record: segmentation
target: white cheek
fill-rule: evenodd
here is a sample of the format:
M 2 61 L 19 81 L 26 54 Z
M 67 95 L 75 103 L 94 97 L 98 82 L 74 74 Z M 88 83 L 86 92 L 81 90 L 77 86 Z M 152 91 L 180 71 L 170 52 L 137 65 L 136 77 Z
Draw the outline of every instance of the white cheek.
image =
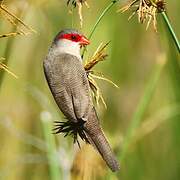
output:
M 80 50 L 80 44 L 78 42 L 74 42 L 69 40 L 63 39 L 59 40 L 56 44 L 55 49 L 55 53 L 60 54 L 64 53 L 71 54 L 81 59 Z

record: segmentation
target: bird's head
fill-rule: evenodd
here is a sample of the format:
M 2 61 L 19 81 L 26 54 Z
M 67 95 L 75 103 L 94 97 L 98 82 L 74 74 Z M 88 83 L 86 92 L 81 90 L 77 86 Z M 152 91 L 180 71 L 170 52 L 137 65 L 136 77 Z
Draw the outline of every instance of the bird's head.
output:
M 58 43 L 69 42 L 69 45 L 76 44 L 80 46 L 80 47 L 88 45 L 90 42 L 85 36 L 76 30 L 72 29 L 66 29 L 58 33 L 56 37 L 55 38 L 55 42 Z
M 72 29 L 66 29 L 58 33 L 54 40 L 54 44 L 56 49 L 59 53 L 65 53 L 72 54 L 79 57 L 80 55 L 80 49 L 82 46 L 86 46 L 86 45 L 90 44 L 90 41 L 82 34 L 76 30 Z

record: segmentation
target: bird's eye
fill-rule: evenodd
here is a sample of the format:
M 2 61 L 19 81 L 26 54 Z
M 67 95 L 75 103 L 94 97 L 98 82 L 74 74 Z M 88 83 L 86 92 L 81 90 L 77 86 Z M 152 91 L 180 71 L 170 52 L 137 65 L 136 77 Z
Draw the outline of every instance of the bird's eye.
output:
M 76 36 L 74 35 L 72 35 L 71 38 L 72 40 L 76 40 Z

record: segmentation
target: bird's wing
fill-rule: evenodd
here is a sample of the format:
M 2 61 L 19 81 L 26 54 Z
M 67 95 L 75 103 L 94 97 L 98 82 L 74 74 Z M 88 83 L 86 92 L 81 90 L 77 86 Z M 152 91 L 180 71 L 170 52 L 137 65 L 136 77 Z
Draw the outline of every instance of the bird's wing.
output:
M 68 119 L 76 121 L 79 119 L 83 119 L 84 120 L 88 119 L 87 117 L 89 110 L 90 109 L 92 105 L 91 100 L 89 89 L 89 85 L 86 73 L 82 64 L 80 60 L 76 57 L 72 55 L 66 54 L 62 54 L 57 56 L 51 60 L 47 58 L 44 62 L 44 69 L 48 83 L 49 85 L 55 100 L 61 110 Z

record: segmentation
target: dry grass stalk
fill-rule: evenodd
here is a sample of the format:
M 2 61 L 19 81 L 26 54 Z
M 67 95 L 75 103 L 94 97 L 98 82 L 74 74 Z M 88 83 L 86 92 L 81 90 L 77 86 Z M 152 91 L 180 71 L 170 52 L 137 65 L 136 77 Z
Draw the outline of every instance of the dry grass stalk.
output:
M 5 0 L 0 0 L 0 5 L 2 5 L 4 1 Z
M 136 14 L 137 14 L 139 23 L 145 23 L 147 21 L 146 29 L 148 29 L 149 26 L 151 22 L 153 23 L 153 27 L 156 32 L 157 32 L 157 18 L 156 20 L 157 13 L 161 13 L 161 12 L 165 11 L 165 1 L 163 0 L 134 0 L 130 2 L 122 8 L 117 11 L 120 12 L 124 12 L 128 10 L 133 9 L 133 13 L 132 14 L 128 19 L 129 20 Z
M 11 37 L 21 34 L 20 32 L 11 32 L 13 33 L 8 33 L 0 35 L 0 38 Z
M 74 161 L 72 165 L 71 172 L 71 179 L 76 180 L 91 180 L 95 179 L 95 176 L 98 180 L 101 176 L 102 177 L 105 175 L 106 171 L 105 165 L 103 161 L 94 150 L 90 145 L 87 144 L 83 146 L 82 147 L 80 152 L 76 153 Z
M 25 23 L 19 18 L 11 12 L 8 9 L 4 4 L 3 6 L 3 0 L 1 0 L 0 3 L 0 14 L 4 19 L 17 28 L 17 32 L 7 33 L 0 35 L 0 38 L 8 37 L 12 36 L 21 35 L 29 35 L 27 34 L 34 32 L 34 33 L 37 32 Z M 18 26 L 21 25 L 21 27 Z
M 95 101 L 98 107 L 99 105 L 100 100 L 106 109 L 107 108 L 106 104 L 102 95 L 101 89 L 98 86 L 95 80 L 96 79 L 98 79 L 106 81 L 112 84 L 113 86 L 118 87 L 117 85 L 107 78 L 104 77 L 102 73 L 97 73 L 94 71 L 92 71 L 92 69 L 95 65 L 101 61 L 104 61 L 107 56 L 108 56 L 105 50 L 109 43 L 107 43 L 104 45 L 101 43 L 97 49 L 94 54 L 89 61 L 86 62 L 84 67 L 88 75 L 88 78 L 89 82 L 92 92 L 92 96 Z
M 106 44 L 102 46 L 102 43 L 99 45 L 97 49 L 93 55 L 90 59 L 90 60 L 87 61 L 84 68 L 85 68 L 86 71 L 90 71 L 98 62 L 105 60 L 106 57 L 108 56 L 105 52 L 106 47 L 108 46 L 109 42 L 107 43 Z
M 67 3 L 68 6 L 70 3 L 71 1 L 71 3 L 74 7 L 78 6 L 78 11 L 80 22 L 81 28 L 83 24 L 83 20 L 82 9 L 84 3 L 86 7 L 89 8 L 89 6 L 86 0 L 68 0 Z
M 8 65 L 3 64 L 3 62 L 1 61 L 6 60 L 4 58 L 0 58 L 0 69 L 3 69 L 4 70 L 11 75 L 17 79 L 19 77 L 11 71 L 7 66 Z

